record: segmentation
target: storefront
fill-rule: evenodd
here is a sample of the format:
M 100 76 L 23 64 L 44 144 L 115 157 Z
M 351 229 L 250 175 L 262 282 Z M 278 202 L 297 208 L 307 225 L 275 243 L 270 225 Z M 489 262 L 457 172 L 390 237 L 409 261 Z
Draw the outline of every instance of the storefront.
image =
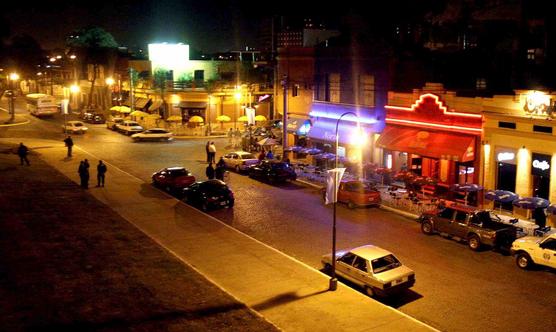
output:
M 409 170 L 420 176 L 430 177 L 449 184 L 460 183 L 478 183 L 477 170 L 480 166 L 477 151 L 481 139 L 482 127 L 482 117 L 481 113 L 463 112 L 458 112 L 446 105 L 436 94 L 426 93 L 421 95 L 411 106 L 393 105 L 386 106 L 386 127 L 376 142 L 378 148 L 382 148 L 383 162 L 382 166 L 386 167 L 394 171 Z
M 374 134 L 382 131 L 384 126 L 384 122 L 376 117 L 375 109 L 343 104 L 334 104 L 322 102 L 313 102 L 310 114 L 312 125 L 307 134 L 308 141 L 314 147 L 325 153 L 337 154 L 340 161 L 344 166 L 350 164 L 360 164 L 374 161 L 371 152 L 374 148 L 374 141 L 372 138 Z M 336 141 L 336 135 L 338 135 L 338 149 L 334 152 L 334 148 Z M 345 114 L 350 112 L 357 115 Z
M 288 116 L 287 128 L 288 136 L 288 146 L 300 146 L 305 147 L 307 144 L 307 135 L 310 130 L 312 126 L 312 122 L 307 117 L 297 116 Z

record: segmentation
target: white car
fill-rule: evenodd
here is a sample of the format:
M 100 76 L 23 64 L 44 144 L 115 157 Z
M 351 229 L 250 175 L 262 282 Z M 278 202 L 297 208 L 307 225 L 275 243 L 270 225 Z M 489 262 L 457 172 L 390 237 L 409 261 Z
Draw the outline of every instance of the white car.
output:
M 536 264 L 556 268 L 556 234 L 551 234 L 545 237 L 529 236 L 523 237 L 516 240 L 512 243 L 511 251 L 516 257 L 516 263 L 519 268 L 526 269 Z
M 67 121 L 65 125 L 62 125 L 63 132 L 65 133 L 80 134 L 84 134 L 88 129 L 84 124 L 82 121 L 75 121 L 71 120 L 73 121 Z
M 384 296 L 406 289 L 413 286 L 415 282 L 415 275 L 414 271 L 401 263 L 391 252 L 373 245 L 366 245 L 348 250 L 344 250 L 336 252 L 336 274 L 362 287 L 369 296 L 377 295 Z M 331 271 L 332 267 L 331 253 L 322 257 L 321 261 L 325 271 Z
M 159 128 L 152 128 L 139 133 L 133 134 L 131 137 L 136 141 L 149 141 L 147 140 L 155 141 L 159 140 L 162 141 L 169 141 L 173 140 L 173 133 L 170 132 L 165 129 Z
M 144 131 L 144 128 L 141 126 L 135 121 L 126 120 L 121 123 L 116 125 L 116 127 L 118 131 L 127 135 L 130 135 Z
M 246 171 L 249 167 L 249 166 L 257 164 L 259 161 L 252 153 L 241 151 L 237 151 L 235 152 L 231 152 L 223 156 L 223 159 L 226 167 L 234 169 L 237 172 Z

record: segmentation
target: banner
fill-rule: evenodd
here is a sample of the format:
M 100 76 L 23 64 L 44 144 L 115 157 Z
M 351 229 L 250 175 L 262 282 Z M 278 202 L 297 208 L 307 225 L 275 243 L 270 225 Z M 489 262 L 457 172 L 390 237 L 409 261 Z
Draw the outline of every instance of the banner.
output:
M 328 171 L 327 170 L 326 189 L 325 204 L 333 203 L 337 201 L 337 195 L 340 182 L 346 169 L 347 168 L 336 168 Z
M 62 102 L 62 114 L 69 114 L 68 106 L 69 104 L 69 100 L 67 99 L 63 99 Z
M 245 109 L 245 115 L 246 115 L 248 120 L 248 124 L 253 125 L 255 125 L 255 108 L 247 107 Z

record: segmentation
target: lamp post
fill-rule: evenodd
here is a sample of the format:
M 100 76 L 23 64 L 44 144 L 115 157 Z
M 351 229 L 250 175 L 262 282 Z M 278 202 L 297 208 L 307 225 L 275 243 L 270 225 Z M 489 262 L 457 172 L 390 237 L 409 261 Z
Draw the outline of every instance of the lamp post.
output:
M 15 111 L 14 102 L 15 98 L 14 85 L 14 81 L 16 81 L 20 78 L 18 74 L 14 72 L 9 75 L 9 79 L 10 83 L 9 85 L 10 91 L 11 93 L 8 94 L 9 98 L 9 108 L 10 118 L 9 122 L 13 122 L 15 119 Z
M 212 135 L 211 134 L 211 106 L 213 98 L 212 95 L 209 95 L 208 98 L 208 110 L 206 118 L 207 118 L 208 122 L 208 136 Z
M 237 128 L 237 121 L 239 110 L 239 104 L 241 100 L 242 96 L 241 92 L 240 91 L 236 91 L 234 94 L 234 95 L 236 102 L 236 106 L 234 114 L 234 130 L 238 129 Z M 237 87 L 236 88 L 237 90 Z
M 333 208 L 333 217 L 332 240 L 332 266 L 331 277 L 329 281 L 329 290 L 334 292 L 337 288 L 336 267 L 336 217 L 337 199 L 338 181 L 339 181 L 337 172 L 338 164 L 338 153 L 339 137 L 338 130 L 340 122 L 344 116 L 351 115 L 357 118 L 358 125 L 357 128 L 358 141 L 357 143 L 362 145 L 363 142 L 361 133 L 360 132 L 360 125 L 358 116 L 353 112 L 345 112 L 338 118 L 335 129 L 335 164 L 334 185 Z

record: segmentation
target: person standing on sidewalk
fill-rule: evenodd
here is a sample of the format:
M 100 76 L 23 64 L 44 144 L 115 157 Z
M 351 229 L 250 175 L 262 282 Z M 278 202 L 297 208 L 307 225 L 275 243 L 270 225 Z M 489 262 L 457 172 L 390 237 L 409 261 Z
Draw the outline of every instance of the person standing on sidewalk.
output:
M 80 179 L 80 186 L 85 189 L 87 189 L 88 185 L 88 170 L 86 166 L 84 161 L 80 161 L 80 164 L 78 168 L 78 172 Z
M 230 128 L 227 134 L 228 138 L 228 145 L 232 147 L 234 146 L 234 135 L 233 130 L 234 129 Z
M 209 148 L 210 144 L 210 141 L 207 141 L 205 148 L 206 150 L 206 157 L 207 163 L 210 163 L 210 152 Z
M 212 165 L 212 163 L 209 163 L 206 169 L 206 175 L 209 180 L 211 180 L 215 178 L 215 170 Z
M 64 141 L 65 145 L 67 148 L 67 156 L 68 158 L 72 157 L 72 148 L 74 144 L 72 139 L 71 136 L 68 135 Z
M 214 142 L 210 142 L 210 144 L 208 148 L 209 150 L 209 163 L 215 163 L 216 148 Z
M 24 161 L 28 167 L 30 164 L 27 157 L 29 149 L 21 142 L 18 148 L 17 153 L 20 158 L 20 161 L 21 165 L 24 165 Z
M 105 179 L 105 173 L 107 172 L 107 168 L 105 164 L 104 164 L 102 160 L 99 160 L 99 162 L 97 166 L 97 187 L 104 187 Z

